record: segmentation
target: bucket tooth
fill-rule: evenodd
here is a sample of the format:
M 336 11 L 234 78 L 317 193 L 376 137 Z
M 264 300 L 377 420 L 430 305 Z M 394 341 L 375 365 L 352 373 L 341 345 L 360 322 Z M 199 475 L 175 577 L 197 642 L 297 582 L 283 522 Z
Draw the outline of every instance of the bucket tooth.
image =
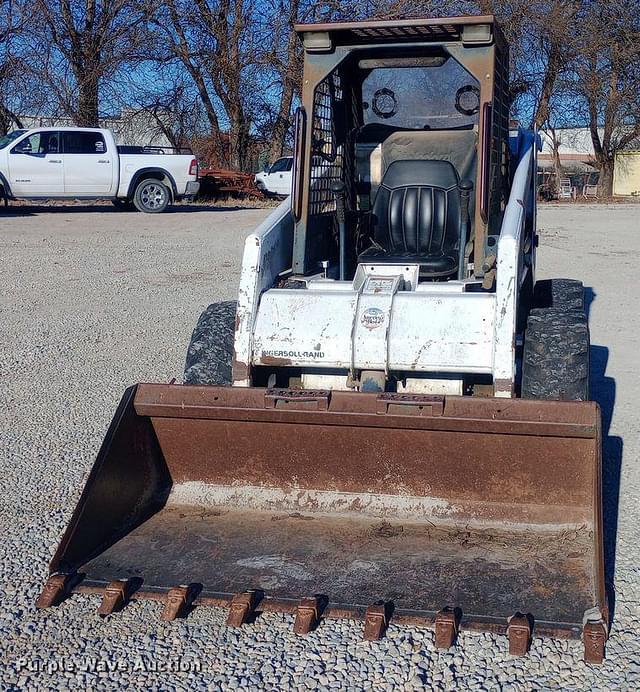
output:
M 37 599 L 35 604 L 37 608 L 41 609 L 59 605 L 69 593 L 72 580 L 74 575 L 64 574 L 60 573 L 51 575 L 45 584 L 41 593 Z
M 129 580 L 114 580 L 106 586 L 102 600 L 97 612 L 101 616 L 106 616 L 122 609 L 127 602 L 131 593 L 131 584 Z
M 584 623 L 583 632 L 584 656 L 585 663 L 594 664 L 598 665 L 603 663 L 605 655 L 605 644 L 607 636 L 606 625 L 602 622 L 588 622 Z
M 529 650 L 531 643 L 532 632 L 531 617 L 518 612 L 509 619 L 507 631 L 509 642 L 509 654 L 513 656 L 524 656 Z
M 301 635 L 305 635 L 312 631 L 318 624 L 320 613 L 320 600 L 316 597 L 311 598 L 306 598 L 302 599 L 296 609 L 296 614 L 293 629 L 295 634 Z
M 388 624 L 388 616 L 386 604 L 375 604 L 369 606 L 366 612 L 364 630 L 363 636 L 365 640 L 374 641 L 381 639 L 383 636 Z
M 161 620 L 166 621 L 172 621 L 178 618 L 185 617 L 192 602 L 195 596 L 195 591 L 192 586 L 182 585 L 169 590 L 165 603 L 164 609 L 161 615 Z
M 445 607 L 436 615 L 435 622 L 435 646 L 439 649 L 447 649 L 454 645 L 459 630 L 460 614 L 459 609 Z
M 258 594 L 254 591 L 241 592 L 234 595 L 231 602 L 226 624 L 232 627 L 238 627 L 246 623 L 254 612 L 258 601 Z

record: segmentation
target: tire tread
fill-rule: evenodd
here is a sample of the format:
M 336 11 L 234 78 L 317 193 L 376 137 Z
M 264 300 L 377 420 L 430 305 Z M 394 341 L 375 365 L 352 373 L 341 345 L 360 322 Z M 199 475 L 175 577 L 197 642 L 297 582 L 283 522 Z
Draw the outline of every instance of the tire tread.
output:
M 232 385 L 232 363 L 237 305 L 237 301 L 225 301 L 212 304 L 202 313 L 194 329 L 187 352 L 183 380 L 185 384 L 202 385 Z
M 527 323 L 523 354 L 522 397 L 529 399 L 572 400 L 589 400 L 589 355 L 590 343 L 588 323 L 585 314 L 577 310 L 565 310 L 557 308 L 535 308 L 530 312 Z
M 584 287 L 582 282 L 574 279 L 558 278 L 537 281 L 534 290 L 534 307 L 539 308 L 549 308 L 573 311 L 584 312 L 585 308 L 584 293 Z

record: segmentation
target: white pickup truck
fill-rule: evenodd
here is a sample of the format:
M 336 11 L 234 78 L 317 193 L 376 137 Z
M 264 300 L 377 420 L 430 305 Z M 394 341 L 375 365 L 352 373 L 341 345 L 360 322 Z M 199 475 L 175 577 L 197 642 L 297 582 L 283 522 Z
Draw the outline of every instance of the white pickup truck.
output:
M 293 157 L 289 156 L 285 156 L 277 160 L 273 165 L 256 175 L 254 181 L 258 189 L 266 196 L 270 196 L 285 197 L 291 194 L 292 184 L 292 177 Z
M 162 212 L 174 201 L 195 195 L 199 189 L 197 160 L 190 154 L 173 153 L 172 149 L 147 147 L 117 146 L 113 135 L 110 130 L 93 128 L 43 128 L 16 130 L 0 139 L 0 199 L 41 199 L 66 198 L 83 199 L 110 198 L 116 206 L 125 209 L 135 207 L 140 211 L 150 213 Z

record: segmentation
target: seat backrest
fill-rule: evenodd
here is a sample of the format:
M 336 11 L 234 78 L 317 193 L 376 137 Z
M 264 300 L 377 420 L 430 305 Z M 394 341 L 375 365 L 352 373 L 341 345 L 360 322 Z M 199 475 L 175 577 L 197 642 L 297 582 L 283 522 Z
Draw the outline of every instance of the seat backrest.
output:
M 397 160 L 389 165 L 376 196 L 372 210 L 373 235 L 376 242 L 388 252 L 409 253 L 419 255 L 437 255 L 457 247 L 459 239 L 461 219 L 460 193 L 458 173 L 450 162 L 430 160 Z

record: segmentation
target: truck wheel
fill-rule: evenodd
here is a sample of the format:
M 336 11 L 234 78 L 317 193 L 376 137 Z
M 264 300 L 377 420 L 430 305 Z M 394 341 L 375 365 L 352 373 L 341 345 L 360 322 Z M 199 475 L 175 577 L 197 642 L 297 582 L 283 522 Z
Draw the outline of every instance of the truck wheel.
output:
M 531 311 L 528 318 L 524 341 L 521 396 L 528 399 L 567 400 L 589 400 L 589 355 L 590 343 L 589 330 L 586 317 L 583 312 L 553 308 L 536 308 Z
M 534 306 L 537 308 L 553 308 L 563 310 L 573 310 L 584 312 L 585 307 L 584 302 L 584 288 L 582 282 L 571 279 L 561 279 L 554 279 L 544 280 L 536 282 L 534 290 Z
M 184 375 L 184 384 L 211 385 L 232 385 L 232 361 L 234 341 L 237 301 L 225 301 L 210 305 L 201 315 L 194 330 L 187 352 Z
M 155 179 L 146 179 L 139 183 L 134 194 L 134 203 L 136 208 L 140 211 L 146 213 L 161 213 L 166 209 L 170 201 L 170 192 L 166 185 Z
M 135 209 L 135 207 L 132 201 L 119 198 L 110 200 L 115 208 L 122 211 L 131 211 Z

